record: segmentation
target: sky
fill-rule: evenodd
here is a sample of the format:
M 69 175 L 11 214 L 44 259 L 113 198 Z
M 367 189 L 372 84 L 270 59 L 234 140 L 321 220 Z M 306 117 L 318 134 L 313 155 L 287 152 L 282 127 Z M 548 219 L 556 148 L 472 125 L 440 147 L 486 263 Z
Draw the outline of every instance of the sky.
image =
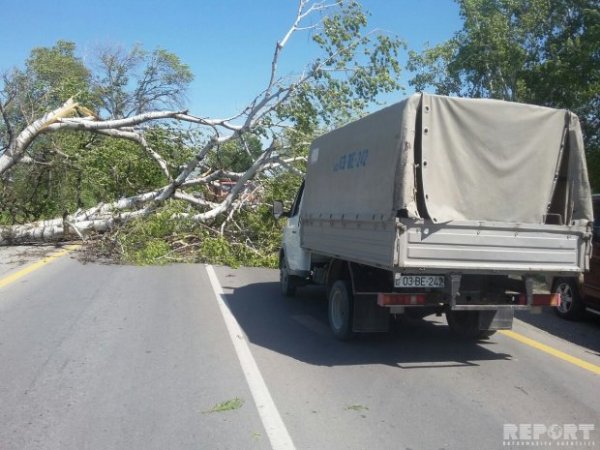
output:
M 59 39 L 76 42 L 79 56 L 90 63 L 97 49 L 108 46 L 129 48 L 137 42 L 149 51 L 159 47 L 175 53 L 193 72 L 195 79 L 188 92 L 187 105 L 192 114 L 211 117 L 228 117 L 240 111 L 267 84 L 275 42 L 279 41 L 292 23 L 297 5 L 297 0 L 103 0 L 87 1 L 75 0 L 47 1 L 31 0 L 20 2 L 13 0 L 0 0 L 0 15 L 3 24 L 0 33 L 0 71 L 22 66 L 33 47 L 51 47 Z M 450 38 L 461 26 L 457 4 L 452 0 L 362 0 L 362 6 L 371 13 L 368 29 L 380 29 L 402 38 L 411 49 L 420 50 L 427 43 L 434 45 Z M 282 75 L 298 74 L 315 54 L 308 33 L 301 33 L 295 36 L 283 53 L 280 67 Z M 404 74 L 401 81 L 408 89 L 403 93 L 394 94 L 398 101 L 412 92 L 407 83 L 408 75 Z

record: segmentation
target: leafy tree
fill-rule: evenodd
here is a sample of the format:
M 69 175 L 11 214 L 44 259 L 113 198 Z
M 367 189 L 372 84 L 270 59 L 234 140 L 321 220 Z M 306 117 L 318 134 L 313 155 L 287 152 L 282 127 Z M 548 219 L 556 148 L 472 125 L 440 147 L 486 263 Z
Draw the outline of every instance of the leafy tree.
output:
M 102 107 L 111 118 L 125 117 L 165 107 L 179 107 L 183 103 L 184 95 L 193 78 L 192 74 L 188 66 L 182 63 L 178 56 L 166 50 L 159 48 L 151 52 L 146 51 L 139 45 L 135 45 L 130 50 L 126 51 L 121 48 L 107 48 L 100 51 L 99 56 L 98 70 L 94 80 L 95 90 L 101 101 Z
M 60 40 L 51 48 L 34 48 L 25 64 L 25 71 L 17 75 L 18 83 L 23 83 L 19 88 L 21 96 L 21 106 L 22 110 L 34 112 L 38 115 L 40 111 L 57 108 L 72 96 L 78 96 L 81 101 L 89 105 L 94 103 L 90 95 L 90 89 L 91 73 L 80 58 L 75 55 L 76 45 L 72 42 Z
M 39 136 L 28 148 L 26 158 L 29 164 L 16 167 L 4 181 L 0 193 L 1 221 L 7 223 L 20 223 L 57 216 L 83 208 L 88 208 L 102 201 L 109 201 L 153 188 L 167 182 L 167 178 L 138 143 L 79 132 L 61 132 Z M 72 42 L 58 41 L 53 47 L 33 49 L 22 70 L 16 69 L 6 76 L 2 92 L 0 134 L 3 149 L 8 150 L 10 140 L 43 113 L 59 107 L 72 96 L 88 107 L 76 110 L 78 115 L 95 115 L 89 109 L 101 110 L 103 105 L 110 105 L 112 100 L 124 95 L 125 101 L 117 107 L 141 110 L 158 104 L 179 103 L 191 78 L 189 71 L 173 54 L 160 49 L 150 53 L 136 45 L 128 54 L 135 64 L 123 64 L 119 65 L 121 78 L 136 80 L 121 85 L 116 82 L 110 89 L 99 81 L 108 76 L 95 74 L 76 54 L 76 46 Z M 150 146 L 160 147 L 173 173 L 190 157 L 183 142 L 182 131 L 172 129 L 165 125 L 149 127 L 146 138 Z M 101 61 L 107 62 L 110 55 L 118 62 L 118 51 L 105 50 L 100 56 Z M 100 64 L 101 69 L 108 70 L 108 66 Z
M 80 58 L 75 55 L 75 43 L 59 40 L 54 46 L 47 48 L 36 48 L 32 50 L 23 70 L 15 69 L 6 78 L 1 96 L 8 100 L 2 104 L 3 126 L 0 126 L 0 135 L 9 137 L 3 144 L 4 148 L 10 151 L 9 146 L 10 136 L 19 132 L 47 110 L 58 108 L 71 97 L 76 96 L 89 105 L 93 105 L 95 101 L 90 91 L 91 73 Z M 0 197 L 0 205 L 4 213 L 2 219 L 20 223 L 50 216 L 61 215 L 66 211 L 75 209 L 77 193 L 76 188 L 78 181 L 77 174 L 71 170 L 73 166 L 68 159 L 68 154 L 72 154 L 85 145 L 89 138 L 80 133 L 69 134 L 59 133 L 55 135 L 40 136 L 28 149 L 27 156 L 28 165 L 17 167 L 12 172 L 10 177 L 4 180 Z
M 532 62 L 528 61 L 528 68 L 523 75 L 526 90 L 523 97 L 528 101 L 551 106 L 559 106 L 571 109 L 579 115 L 583 125 L 587 144 L 591 151 L 600 151 L 600 0 L 572 0 L 560 2 L 550 2 L 548 9 L 549 17 L 537 25 L 541 30 L 537 48 L 538 59 L 531 58 Z

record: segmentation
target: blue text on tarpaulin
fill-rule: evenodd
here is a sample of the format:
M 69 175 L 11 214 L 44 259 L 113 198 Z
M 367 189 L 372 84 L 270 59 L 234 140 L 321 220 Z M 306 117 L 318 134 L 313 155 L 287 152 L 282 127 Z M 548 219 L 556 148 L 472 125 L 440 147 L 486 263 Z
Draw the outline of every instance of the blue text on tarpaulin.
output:
M 361 167 L 365 167 L 367 165 L 368 153 L 369 153 L 368 149 L 361 150 L 348 153 L 341 156 L 336 162 L 333 169 L 334 172 L 345 170 L 357 169 Z

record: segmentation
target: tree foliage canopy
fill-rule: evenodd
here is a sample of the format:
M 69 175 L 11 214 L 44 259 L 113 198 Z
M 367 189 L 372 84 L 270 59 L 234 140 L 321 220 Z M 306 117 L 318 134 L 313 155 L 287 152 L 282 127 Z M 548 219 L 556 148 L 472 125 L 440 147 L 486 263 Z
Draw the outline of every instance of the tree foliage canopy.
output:
M 134 45 L 130 50 L 126 51 L 121 48 L 105 48 L 99 52 L 98 70 L 94 78 L 93 91 L 98 97 L 102 108 L 111 118 L 128 117 L 132 115 L 163 108 L 179 107 L 183 104 L 185 93 L 194 76 L 188 66 L 182 63 L 178 56 L 166 50 L 159 48 L 149 53 L 139 45 Z

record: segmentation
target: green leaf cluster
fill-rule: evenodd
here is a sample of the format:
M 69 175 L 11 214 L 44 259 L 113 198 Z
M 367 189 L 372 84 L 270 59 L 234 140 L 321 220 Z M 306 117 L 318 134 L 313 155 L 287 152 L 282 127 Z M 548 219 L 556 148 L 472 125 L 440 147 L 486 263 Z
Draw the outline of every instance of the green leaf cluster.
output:
M 278 253 L 281 225 L 273 220 L 268 205 L 262 205 L 258 211 L 243 211 L 237 219 L 237 223 L 242 223 L 245 227 L 241 231 L 233 225 L 220 232 L 220 224 L 216 223 L 211 227 L 194 222 L 182 215 L 189 211 L 186 204 L 176 201 L 168 201 L 150 216 L 130 221 L 104 238 L 100 245 L 105 248 L 97 249 L 97 253 L 108 254 L 122 262 L 141 265 L 156 264 L 167 264 L 177 262 L 200 262 L 237 267 L 241 265 L 248 266 L 277 267 Z
M 316 60 L 308 70 L 311 76 L 307 81 L 296 86 L 289 100 L 277 110 L 280 119 L 292 121 L 297 132 L 312 134 L 324 127 L 329 128 L 341 125 L 364 114 L 367 108 L 378 101 L 381 94 L 400 90 L 399 78 L 401 70 L 398 53 L 405 48 L 404 41 L 392 35 L 367 31 L 368 13 L 363 10 L 359 2 L 347 1 L 340 4 L 339 10 L 323 19 L 322 27 L 311 38 L 319 48 L 322 56 Z
M 219 146 L 215 152 L 209 154 L 206 159 L 206 165 L 215 170 L 219 169 L 238 173 L 247 171 L 263 151 L 261 140 L 255 135 L 249 134 L 242 137 L 231 140 Z
M 156 109 L 178 107 L 182 105 L 187 88 L 193 79 L 193 75 L 189 67 L 181 61 L 178 56 L 162 48 L 158 48 L 151 52 L 145 50 L 139 43 L 128 50 L 120 48 L 108 48 L 101 50 L 98 56 L 100 71 L 93 76 L 93 91 L 100 101 L 103 110 L 107 112 L 109 116 L 114 118 L 125 117 Z

